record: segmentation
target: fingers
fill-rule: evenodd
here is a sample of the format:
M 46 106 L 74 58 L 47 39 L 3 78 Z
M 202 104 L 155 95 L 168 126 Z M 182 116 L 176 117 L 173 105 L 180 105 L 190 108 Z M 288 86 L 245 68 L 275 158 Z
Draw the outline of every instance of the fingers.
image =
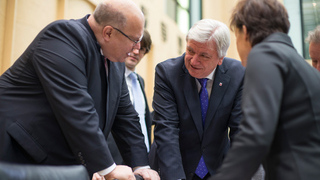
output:
M 142 176 L 144 180 L 160 180 L 160 178 L 157 172 L 151 169 L 147 168 L 148 169 L 139 169 L 134 172 L 134 174 L 138 174 Z
M 136 179 L 135 175 L 139 175 L 145 180 L 160 180 L 160 178 L 157 172 L 151 169 L 147 168 L 143 169 L 139 169 L 137 170 L 133 173 L 131 168 L 127 166 L 119 165 L 113 170 L 113 171 L 103 177 L 104 176 L 101 176 L 97 173 L 94 174 L 92 180 L 136 180 Z
M 114 179 L 121 180 L 135 180 L 135 178 L 131 168 L 127 166 L 121 165 L 117 165 L 115 169 L 104 177 L 106 178 L 104 179 L 109 180 L 116 180 Z
M 93 180 L 105 180 L 104 176 L 100 176 L 98 173 L 94 173 L 92 179 Z

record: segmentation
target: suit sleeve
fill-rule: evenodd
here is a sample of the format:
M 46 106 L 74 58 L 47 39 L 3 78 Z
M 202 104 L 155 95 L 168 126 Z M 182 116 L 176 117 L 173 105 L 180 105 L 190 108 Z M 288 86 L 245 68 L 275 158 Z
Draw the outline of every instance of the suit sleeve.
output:
M 281 61 L 281 58 L 271 51 L 269 47 L 260 47 L 252 50 L 250 54 L 249 54 L 244 83 L 243 97 L 242 102 L 243 118 L 240 125 L 240 131 L 235 138 L 231 149 L 228 153 L 224 162 L 217 175 L 212 178 L 214 180 L 235 179 L 244 180 L 250 179 L 256 171 L 269 150 L 277 127 L 281 101 L 283 88 L 283 72 L 285 69 L 284 65 Z
M 172 88 L 170 84 L 169 77 L 165 76 L 167 75 L 166 68 L 162 64 L 158 64 L 156 68 L 155 79 L 154 96 L 153 101 L 154 115 L 155 129 L 154 131 L 155 141 L 157 145 L 157 151 L 161 178 L 166 180 L 171 179 L 185 179 L 185 174 L 183 168 L 182 161 L 180 153 L 179 144 L 179 121 L 178 117 L 177 106 Z

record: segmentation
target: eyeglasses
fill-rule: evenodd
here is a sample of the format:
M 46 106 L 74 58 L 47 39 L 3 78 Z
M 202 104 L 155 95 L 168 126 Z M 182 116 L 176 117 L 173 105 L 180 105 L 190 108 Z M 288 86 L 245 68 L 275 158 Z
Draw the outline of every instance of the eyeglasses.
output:
M 113 28 L 115 29 L 127 38 L 131 41 L 134 42 L 133 46 L 134 46 L 142 40 L 143 36 L 143 35 L 138 39 L 140 40 L 136 40 L 136 41 L 132 39 L 127 35 L 119 29 L 114 27 Z

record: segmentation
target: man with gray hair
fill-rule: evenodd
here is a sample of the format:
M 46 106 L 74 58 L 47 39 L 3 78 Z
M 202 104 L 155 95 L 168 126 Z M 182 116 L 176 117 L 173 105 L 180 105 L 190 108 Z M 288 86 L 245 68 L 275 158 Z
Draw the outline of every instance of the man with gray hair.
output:
M 206 179 L 213 175 L 221 164 L 230 146 L 230 142 L 238 131 L 238 127 L 241 116 L 241 99 L 243 80 L 245 69 L 239 61 L 225 57 L 230 43 L 230 36 L 228 27 L 224 24 L 218 21 L 209 19 L 203 19 L 194 24 L 186 36 L 186 52 L 181 56 L 164 61 L 156 65 L 154 94 L 153 101 L 155 130 L 154 131 L 154 144 L 150 153 L 156 152 L 157 157 L 150 154 L 150 157 L 156 157 L 158 162 L 156 170 L 160 171 L 160 175 L 161 179 L 166 180 L 189 179 L 187 180 Z
M 307 39 L 306 37 L 306 42 L 309 43 L 309 54 L 312 61 L 312 66 L 318 70 L 319 72 L 320 70 L 320 25 L 318 25 L 314 30 L 309 32 L 308 35 Z

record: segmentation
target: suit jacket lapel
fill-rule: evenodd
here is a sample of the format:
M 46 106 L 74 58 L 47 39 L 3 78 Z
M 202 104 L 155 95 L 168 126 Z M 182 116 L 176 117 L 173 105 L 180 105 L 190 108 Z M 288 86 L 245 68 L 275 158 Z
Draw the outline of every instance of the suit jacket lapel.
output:
M 203 130 L 202 122 L 201 117 L 201 111 L 199 95 L 197 89 L 195 78 L 191 76 L 190 75 L 187 71 L 184 65 L 183 67 L 185 71 L 185 72 L 182 76 L 182 80 L 184 83 L 184 88 L 183 86 L 184 94 L 185 98 L 187 102 L 187 105 L 191 114 L 193 121 L 198 132 L 199 133 L 199 137 L 202 138 Z
M 209 101 L 208 109 L 206 117 L 204 131 L 206 131 L 209 126 L 215 115 L 226 91 L 228 87 L 230 81 L 230 77 L 229 76 L 225 74 L 225 70 L 221 67 L 223 66 L 217 66 L 217 68 L 215 74 L 213 85 Z
M 118 88 L 122 86 L 118 84 L 122 82 L 118 74 L 119 69 L 118 71 L 117 65 L 116 67 L 112 61 L 111 63 L 108 59 L 108 77 L 106 81 L 107 85 L 107 89 L 106 106 L 106 121 L 108 124 L 107 123 L 105 127 L 109 127 L 110 129 L 111 125 L 108 123 L 112 123 L 113 125 L 113 121 L 109 121 L 112 120 L 117 110 L 114 108 L 116 108 L 115 104 L 117 104 L 117 97 L 119 97 L 118 93 L 122 90 Z M 108 128 L 104 128 L 104 131 L 109 132 L 109 130 Z M 110 90 L 111 88 L 112 90 L 112 91 Z
M 102 90 L 101 90 L 103 94 L 101 96 L 101 104 L 102 104 L 104 108 L 106 104 L 106 100 L 108 95 L 107 93 L 108 91 L 107 89 L 108 87 L 106 75 L 106 71 L 104 63 L 104 56 L 101 55 L 100 66 L 99 64 L 100 68 L 101 85 Z M 106 114 L 102 114 L 100 115 L 99 126 L 102 131 L 105 127 L 106 119 Z M 101 112 L 102 113 L 105 111 Z

